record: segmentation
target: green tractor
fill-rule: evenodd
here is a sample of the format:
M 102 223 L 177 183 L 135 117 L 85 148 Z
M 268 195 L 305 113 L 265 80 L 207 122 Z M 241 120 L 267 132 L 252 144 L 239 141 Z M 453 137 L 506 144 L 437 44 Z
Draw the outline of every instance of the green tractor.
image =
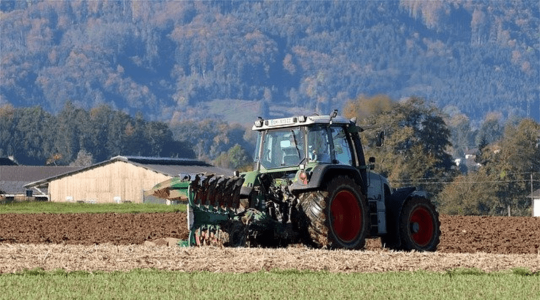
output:
M 185 200 L 188 204 L 188 225 L 190 232 L 187 245 L 210 245 L 240 247 L 247 246 L 280 247 L 301 243 L 320 248 L 362 249 L 367 238 L 381 237 L 383 247 L 398 250 L 435 251 L 440 240 L 440 223 L 438 213 L 425 192 L 409 187 L 392 190 L 387 179 L 372 171 L 374 162 L 373 157 L 366 163 L 359 134 L 362 130 L 354 121 L 338 116 L 335 110 L 331 115 L 300 116 L 287 118 L 266 120 L 259 118 L 252 128 L 258 132 L 253 171 L 234 175 L 229 177 L 210 174 L 198 174 L 193 177 L 175 178 L 154 187 L 154 194 L 164 198 Z

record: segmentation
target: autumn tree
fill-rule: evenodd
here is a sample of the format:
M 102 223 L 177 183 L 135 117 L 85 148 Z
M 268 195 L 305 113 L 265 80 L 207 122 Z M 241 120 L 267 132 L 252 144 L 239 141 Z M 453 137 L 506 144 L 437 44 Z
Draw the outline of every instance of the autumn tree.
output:
M 69 164 L 69 166 L 82 167 L 86 167 L 91 166 L 94 162 L 92 154 L 83 149 L 81 149 L 78 153 L 76 159 Z
M 445 185 L 439 196 L 439 209 L 442 213 L 454 215 L 484 215 L 495 214 L 494 212 L 500 209 L 497 196 L 498 182 L 496 175 L 486 171 L 486 169 L 481 169 L 475 172 L 471 172 L 457 176 L 452 182 Z
M 237 144 L 231 148 L 226 152 L 224 152 L 220 155 L 214 160 L 214 164 L 220 167 L 243 171 L 248 169 L 252 164 L 252 159 L 250 155 L 238 144 Z
M 494 174 L 498 174 L 501 181 L 497 193 L 502 210 L 495 211 L 495 213 L 501 214 L 530 215 L 530 200 L 526 197 L 531 193 L 530 180 L 531 173 L 537 173 L 540 169 L 540 149 L 539 145 L 540 133 L 540 124 L 530 119 L 523 119 L 519 124 L 515 125 L 510 122 L 506 126 L 504 132 L 504 137 L 500 144 L 500 148 L 493 148 L 490 154 L 491 157 L 486 164 L 486 168 L 490 169 Z
M 360 123 L 368 123 L 373 116 L 378 115 L 391 111 L 395 104 L 389 96 L 380 94 L 372 97 L 368 97 L 364 95 L 359 96 L 356 100 L 347 102 L 344 108 L 344 115 L 349 118 L 356 117 Z
M 451 145 L 450 140 L 450 132 L 443 118 L 440 110 L 426 103 L 423 99 L 414 97 L 400 102 L 391 101 L 388 97 L 378 96 L 371 98 L 360 97 L 357 101 L 349 102 L 345 109 L 345 116 L 350 117 L 356 116 L 359 120 L 359 125 L 365 129 L 362 135 L 364 142 L 366 156 L 374 156 L 377 161 L 377 171 L 388 177 L 394 187 L 414 185 L 424 189 L 436 196 L 442 188 L 441 182 L 450 181 L 456 175 L 451 155 L 447 151 Z M 384 132 L 385 140 L 383 147 L 375 147 L 380 132 Z

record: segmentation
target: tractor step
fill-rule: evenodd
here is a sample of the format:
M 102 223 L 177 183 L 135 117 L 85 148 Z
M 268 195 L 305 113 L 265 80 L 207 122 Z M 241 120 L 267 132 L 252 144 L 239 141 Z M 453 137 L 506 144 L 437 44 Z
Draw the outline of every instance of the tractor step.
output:
M 377 236 L 378 234 L 378 222 L 377 205 L 377 201 L 373 200 L 374 201 L 369 201 L 369 207 L 370 227 L 370 235 L 373 236 Z

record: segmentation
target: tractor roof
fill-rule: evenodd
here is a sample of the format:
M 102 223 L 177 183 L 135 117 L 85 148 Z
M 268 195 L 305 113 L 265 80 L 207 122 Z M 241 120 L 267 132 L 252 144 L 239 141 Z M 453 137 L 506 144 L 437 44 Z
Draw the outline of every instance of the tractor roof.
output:
M 261 118 L 257 120 L 251 130 L 257 130 L 257 131 L 269 129 L 282 128 L 286 128 L 300 126 L 308 126 L 314 124 L 329 124 L 331 120 L 332 124 L 350 124 L 351 120 L 348 119 L 341 116 L 337 116 L 331 119 L 330 114 L 321 116 L 315 115 L 311 116 L 298 116 L 286 118 L 276 119 L 271 119 L 265 120 Z

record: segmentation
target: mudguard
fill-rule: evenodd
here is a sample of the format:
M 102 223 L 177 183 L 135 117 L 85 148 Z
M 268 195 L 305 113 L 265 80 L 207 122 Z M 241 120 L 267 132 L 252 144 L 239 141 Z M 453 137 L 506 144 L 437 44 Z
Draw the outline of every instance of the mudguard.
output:
M 295 181 L 288 189 L 292 192 L 301 192 L 310 190 L 314 190 L 318 189 L 326 183 L 327 178 L 331 178 L 335 177 L 339 175 L 346 175 L 354 179 L 362 188 L 362 192 L 366 193 L 365 192 L 365 186 L 361 176 L 360 171 L 356 168 L 352 166 L 347 165 L 331 164 L 320 164 L 311 169 L 311 168 L 306 169 L 306 171 L 310 175 L 307 184 L 304 183 L 300 180 Z

